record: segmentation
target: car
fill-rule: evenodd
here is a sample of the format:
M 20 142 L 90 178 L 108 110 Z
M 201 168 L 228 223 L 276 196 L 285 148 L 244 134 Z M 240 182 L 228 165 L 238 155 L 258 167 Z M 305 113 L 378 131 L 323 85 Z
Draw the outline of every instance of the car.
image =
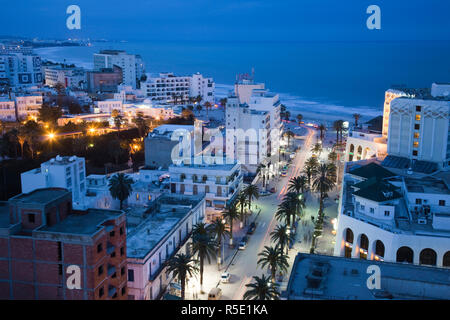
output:
M 253 234 L 256 228 L 256 223 L 252 222 L 249 227 L 248 232 L 247 230 L 247 234 Z
M 246 248 L 248 240 L 248 237 L 244 236 L 240 242 L 239 245 L 238 249 L 240 250 L 244 250 Z
M 282 171 L 281 174 L 282 177 L 286 177 L 287 175 L 287 171 Z
M 271 193 L 276 193 L 276 189 L 277 188 L 273 187 L 268 191 Z
M 221 278 L 221 282 L 224 283 L 229 283 L 230 281 L 231 276 L 229 272 L 224 272 L 223 274 L 222 272 Z
M 208 295 L 208 300 L 218 300 L 220 299 L 222 295 L 222 291 L 221 289 L 216 287 L 211 289 Z

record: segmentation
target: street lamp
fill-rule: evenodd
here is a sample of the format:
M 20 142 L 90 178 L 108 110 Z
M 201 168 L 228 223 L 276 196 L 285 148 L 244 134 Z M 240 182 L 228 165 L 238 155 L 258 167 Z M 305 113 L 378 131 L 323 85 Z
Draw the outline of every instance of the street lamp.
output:
M 50 150 L 52 153 L 53 149 L 53 141 L 55 138 L 55 134 L 53 132 L 49 132 L 47 136 L 50 142 Z

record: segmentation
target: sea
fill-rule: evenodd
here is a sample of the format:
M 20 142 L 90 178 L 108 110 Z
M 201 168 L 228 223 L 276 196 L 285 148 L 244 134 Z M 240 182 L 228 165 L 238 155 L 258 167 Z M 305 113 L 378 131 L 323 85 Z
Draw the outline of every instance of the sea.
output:
M 385 90 L 394 87 L 429 88 L 433 82 L 450 83 L 450 42 L 438 41 L 360 42 L 278 42 L 274 41 L 260 42 L 238 42 L 210 41 L 206 42 L 140 41 L 124 42 L 93 42 L 91 47 L 55 47 L 41 48 L 34 50 L 44 58 L 56 62 L 72 63 L 89 69 L 93 68 L 93 54 L 103 49 L 119 49 L 142 56 L 146 65 L 146 72 L 152 73 L 165 72 L 172 72 L 179 75 L 191 74 L 199 72 L 216 80 L 216 98 L 225 97 L 233 87 L 237 74 L 254 73 L 256 82 L 264 82 L 267 88 L 279 94 L 281 101 L 294 116 L 300 112 L 306 119 L 329 123 L 338 119 L 351 121 L 354 113 L 361 114 L 363 122 L 382 114 Z

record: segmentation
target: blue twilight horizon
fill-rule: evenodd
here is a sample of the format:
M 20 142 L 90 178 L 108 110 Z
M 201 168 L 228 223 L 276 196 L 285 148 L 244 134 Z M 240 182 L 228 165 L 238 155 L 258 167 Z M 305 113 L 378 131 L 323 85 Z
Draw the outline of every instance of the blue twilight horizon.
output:
M 329 0 L 215 0 L 144 0 L 131 2 L 116 0 L 35 0 L 13 1 L 2 0 L 0 15 L 0 35 L 5 36 L 17 36 L 47 38 L 63 38 L 72 37 L 98 39 L 103 38 L 115 40 L 222 41 L 351 41 L 450 40 L 450 20 L 447 15 L 450 10 L 450 2 L 438 0 L 356 0 L 341 1 Z M 66 25 L 66 8 L 73 3 L 81 8 L 82 26 L 81 30 L 67 30 Z M 366 25 L 367 15 L 366 10 L 372 3 L 381 7 L 381 30 L 367 30 Z

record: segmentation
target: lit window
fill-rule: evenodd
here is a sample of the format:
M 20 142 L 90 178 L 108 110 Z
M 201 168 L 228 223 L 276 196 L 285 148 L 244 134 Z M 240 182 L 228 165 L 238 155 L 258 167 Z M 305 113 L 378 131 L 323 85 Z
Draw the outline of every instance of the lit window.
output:
M 415 119 L 416 121 L 420 121 L 421 119 L 421 115 L 417 114 L 416 113 Z
M 415 147 L 413 148 L 418 148 L 419 146 L 419 142 L 418 141 L 414 141 L 413 146 Z
M 139 193 L 137 193 L 136 196 L 136 200 L 139 200 Z
M 415 139 L 419 139 L 419 134 L 420 133 L 416 132 L 415 131 L 414 136 Z

